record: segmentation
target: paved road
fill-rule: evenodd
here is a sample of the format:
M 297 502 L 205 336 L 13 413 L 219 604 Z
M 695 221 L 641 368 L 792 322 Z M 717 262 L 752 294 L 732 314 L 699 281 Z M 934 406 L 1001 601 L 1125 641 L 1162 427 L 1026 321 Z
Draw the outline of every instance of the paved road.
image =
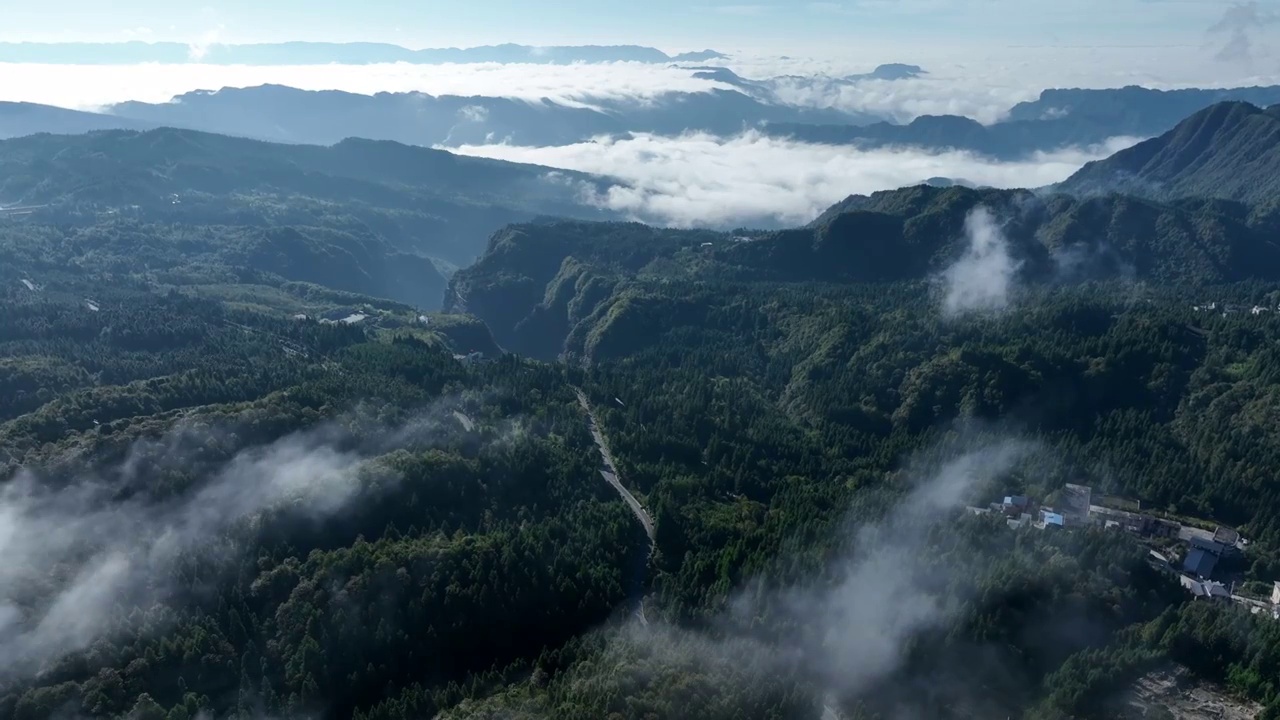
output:
M 643 527 L 649 539 L 651 550 L 655 540 L 654 524 L 650 516 L 638 500 L 623 484 L 615 462 L 599 424 L 586 396 L 580 389 L 574 388 L 578 400 L 588 418 L 589 429 L 604 461 L 604 468 L 600 471 L 605 480 L 619 493 Z
M 600 472 L 603 477 L 619 494 L 629 507 L 642 526 L 648 538 L 650 556 L 655 548 L 655 532 L 652 518 L 637 499 L 623 484 L 614 459 L 595 415 L 585 394 L 579 388 L 573 388 L 578 400 L 588 419 L 588 426 L 594 441 L 601 454 L 604 465 Z M 635 573 L 634 587 L 636 592 L 632 599 L 634 605 L 633 612 L 641 624 L 647 626 L 648 622 L 645 613 L 643 592 L 647 562 L 646 558 L 638 558 Z

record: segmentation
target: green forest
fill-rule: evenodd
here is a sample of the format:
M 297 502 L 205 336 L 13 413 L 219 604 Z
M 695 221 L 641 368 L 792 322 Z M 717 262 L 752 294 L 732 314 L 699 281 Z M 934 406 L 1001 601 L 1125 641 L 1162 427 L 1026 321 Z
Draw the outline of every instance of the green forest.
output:
M 525 204 L 453 234 L 427 222 L 426 202 L 448 203 L 451 223 L 529 178 L 503 165 L 462 163 L 471 174 L 449 186 L 376 142 L 296 149 L 173 131 L 35 137 L 0 143 L 0 189 L 48 205 L 29 215 L 0 216 L 0 653 L 0 718 L 450 718 L 1116 718 L 1135 712 L 1128 693 L 1141 678 L 1174 670 L 1280 718 L 1280 622 L 1235 603 L 1194 600 L 1132 534 L 1100 528 L 1042 529 L 964 510 L 1013 494 L 1052 499 L 1067 482 L 1136 501 L 1165 518 L 1237 528 L 1250 542 L 1231 570 L 1254 588 L 1280 580 L 1280 393 L 1280 270 L 1274 209 L 1230 201 L 1157 201 L 1113 194 L 1089 199 L 923 186 L 845 200 L 808 226 L 784 231 L 661 230 L 631 223 L 535 219 Z M 969 313 L 945 310 L 978 208 L 990 208 L 1015 270 L 996 278 L 1000 301 Z M 621 479 L 654 523 L 653 540 L 609 482 L 579 392 L 586 397 Z

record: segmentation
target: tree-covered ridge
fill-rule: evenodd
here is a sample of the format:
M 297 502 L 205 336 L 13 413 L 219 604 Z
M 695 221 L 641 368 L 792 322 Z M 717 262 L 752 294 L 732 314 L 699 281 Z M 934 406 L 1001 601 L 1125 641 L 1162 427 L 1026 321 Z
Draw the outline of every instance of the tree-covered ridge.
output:
M 564 351 L 564 338 L 576 338 L 579 349 L 590 332 L 617 317 L 608 310 L 639 291 L 625 281 L 651 279 L 655 282 L 883 283 L 935 279 L 973 244 L 964 225 L 969 214 L 980 206 L 992 209 L 999 223 L 999 243 L 1006 248 L 1018 282 L 1029 287 L 1078 283 L 1084 280 L 1121 278 L 1193 286 L 1252 279 L 1269 280 L 1280 277 L 1280 252 L 1271 240 L 1278 226 L 1275 213 L 1227 202 L 1194 201 L 1166 204 L 1123 195 L 1084 199 L 1058 195 L 1041 198 L 1029 192 L 919 186 L 867 196 L 853 196 L 829 210 L 808 227 L 782 231 L 717 233 L 658 229 L 623 223 L 548 222 L 512 226 L 493 236 L 483 257 L 451 279 L 445 307 L 472 312 L 486 320 L 504 348 L 547 359 Z M 685 303 L 650 313 L 654 321 L 690 308 Z
M 415 324 L 391 326 L 408 308 L 310 286 L 285 284 L 269 297 L 257 286 L 220 296 L 184 285 L 160 291 L 135 282 L 108 284 L 67 273 L 34 290 L 5 286 L 0 375 L 4 398 L 0 440 L 9 555 L 0 585 L 7 609 L 0 686 L 0 716 L 37 719 L 67 712 L 86 715 L 266 713 L 344 717 L 409 681 L 447 685 L 551 648 L 603 621 L 624 598 L 635 556 L 645 543 L 627 510 L 595 475 L 597 458 L 575 397 L 559 370 L 510 360 L 464 367 L 446 341 Z M 355 298 L 381 316 L 382 328 L 296 319 L 240 302 L 247 297 L 315 305 Z M 72 609 L 81 616 L 71 631 L 41 621 Z M 460 324 L 434 314 L 446 334 Z
M 1016 493 L 1050 501 L 1067 482 L 1137 499 L 1158 514 L 1237 526 L 1253 542 L 1225 569 L 1257 587 L 1280 576 L 1275 384 L 1280 305 L 1268 212 L 1235 202 L 1038 198 L 1029 193 L 922 187 L 850 199 L 805 229 L 720 233 L 558 220 L 520 223 L 494 234 L 480 263 L 453 276 L 446 302 L 481 318 L 415 308 L 428 270 L 388 232 L 354 222 L 232 223 L 164 215 L 162 203 L 131 218 L 69 203 L 50 216 L 0 220 L 0 512 L 0 550 L 0 717 L 437 717 L 705 718 L 1114 717 L 1114 701 L 1137 676 L 1171 662 L 1276 710 L 1280 700 L 1268 679 L 1280 649 L 1260 619 L 1193 605 L 1168 569 L 1122 531 L 1042 529 L 963 509 Z M 600 421 L 622 482 L 654 519 L 653 544 L 605 479 L 578 391 Z M 957 310 L 947 303 L 966 261 L 999 301 Z M 206 207 L 225 213 L 232 202 L 209 196 Z
M 958 416 L 1017 419 L 1078 445 L 1081 455 L 1108 464 L 1124 478 L 1118 489 L 1236 524 L 1275 542 L 1267 469 L 1272 464 L 1270 444 L 1247 441 L 1249 431 L 1266 435 L 1272 346 L 1265 341 L 1280 301 L 1270 285 L 1143 286 L 1123 283 L 1025 287 L 1013 310 L 995 319 L 953 320 L 940 315 L 936 287 L 929 283 L 777 282 L 791 272 L 786 263 L 823 249 L 801 241 L 820 238 L 842 219 L 866 213 L 855 210 L 811 231 L 785 233 L 705 248 L 699 235 L 664 233 L 665 242 L 646 242 L 647 229 L 628 247 L 629 226 L 529 226 L 497 240 L 489 255 L 453 280 L 465 297 L 502 298 L 491 306 L 471 303 L 506 348 L 550 358 L 562 353 L 605 367 L 625 368 L 610 384 L 615 396 L 624 398 L 628 387 L 672 387 L 671 399 L 691 396 L 689 388 L 719 377 L 754 388 L 735 402 L 754 397 L 763 405 L 740 413 L 760 421 L 777 416 L 824 431 L 814 442 L 825 454 L 859 456 L 902 431 L 921 432 Z M 623 438 L 649 422 L 706 422 L 702 402 L 685 409 L 655 407 L 618 430 Z M 699 458 L 691 464 L 654 472 L 655 476 L 691 471 L 706 458 L 689 447 L 679 452 L 644 447 L 638 457 Z M 854 264 L 808 260 L 799 266 L 824 279 Z M 686 425 L 661 434 L 706 448 L 711 438 Z M 741 266 L 729 264 L 746 255 L 761 282 L 732 279 Z M 962 197 L 975 191 L 916 188 L 903 194 Z M 601 235 L 595 251 L 580 250 L 581 231 L 594 227 Z M 646 392 L 629 411 L 634 413 L 668 395 Z M 787 438 L 792 432 L 760 429 L 750 437 Z M 1209 430 L 1240 426 L 1238 441 Z M 1167 456 L 1166 469 L 1152 473 L 1150 461 Z M 654 272 L 669 262 L 685 276 Z M 1252 459 L 1232 470 L 1233 451 Z M 637 259 L 627 247 L 648 248 L 651 253 Z M 942 223 L 945 214 L 913 215 Z M 1222 422 L 1204 422 L 1210 412 Z
M 124 217 L 171 224 L 252 226 L 303 225 L 365 230 L 380 235 L 399 249 L 437 258 L 456 265 L 471 262 L 489 235 L 509 222 L 525 221 L 546 213 L 602 218 L 601 211 L 578 202 L 580 184 L 597 182 L 588 176 L 541 167 L 458 156 L 443 151 L 351 138 L 330 146 L 283 145 L 170 128 L 142 132 L 109 131 L 70 136 L 36 135 L 0 142 L 0 220 L 15 206 L 22 212 L 13 216 L 37 222 L 92 224 L 105 218 Z
M 780 233 L 705 234 L 567 222 L 517 227 L 495 237 L 486 256 L 451 284 L 457 307 L 475 308 L 509 350 L 590 363 L 589 387 L 625 476 L 657 520 L 653 584 L 669 619 L 724 632 L 722 615 L 745 586 L 763 580 L 790 584 L 831 570 L 833 543 L 854 508 L 892 487 L 902 459 L 945 438 L 960 421 L 1026 434 L 1054 449 L 1005 491 L 1047 497 L 1065 481 L 1139 499 L 1158 512 L 1235 524 L 1254 542 L 1241 567 L 1248 576 L 1269 582 L 1278 572 L 1275 517 L 1280 508 L 1268 471 L 1278 463 L 1271 440 L 1276 409 L 1269 390 L 1280 296 L 1271 280 L 1276 264 L 1242 260 L 1266 249 L 1268 218 L 1245 205 L 1193 201 L 1170 206 L 1127 197 L 1081 201 L 1059 196 L 1038 202 L 1028 194 L 917 187 L 853 200 L 812 227 Z M 1097 536 L 1094 551 L 1077 548 L 1040 567 L 1071 586 L 1065 597 L 1108 598 L 1133 609 L 1104 586 L 1148 587 L 1162 597 L 1114 625 L 1090 625 L 1041 661 L 1026 664 L 1033 647 L 1028 632 L 1046 623 L 1081 629 L 1037 582 L 1003 575 L 989 596 L 995 618 L 947 626 L 954 652 L 917 638 L 920 666 L 909 660 L 876 689 L 841 706 L 847 717 L 896 717 L 902 706 L 933 716 L 1112 716 L 1111 700 L 1141 673 L 1217 641 L 1189 639 L 1176 653 L 1172 644 L 1155 642 L 1117 674 L 1114 686 L 1079 674 L 1125 624 L 1151 621 L 1167 603 L 1181 603 L 1170 579 L 1151 575 L 1140 550 L 1126 561 L 1143 582 L 1103 586 L 1087 589 L 1083 577 L 1054 561 L 1096 568 L 1090 552 L 1117 551 L 1115 536 Z M 817 716 L 812 672 L 762 682 L 746 661 L 719 663 L 698 655 L 699 641 L 676 637 L 610 637 L 585 650 L 585 657 L 548 661 L 546 691 L 515 685 L 482 703 L 461 704 L 456 717 L 678 717 L 683 703 L 696 702 L 694 716 Z M 1010 247 L 1025 264 L 1003 312 L 949 318 L 942 312 L 943 270 L 963 253 L 965 215 L 979 204 L 999 208 Z M 382 708 L 390 718 L 424 700 L 417 690 Z M 1054 261 L 1073 249 L 1106 262 L 1068 266 Z M 1232 687 L 1265 703 L 1275 699 L 1257 682 Z M 898 257 L 896 243 L 873 244 L 878 236 L 920 238 Z M 602 677 L 597 665 L 625 668 L 631 675 Z M 1270 643 L 1255 650 L 1260 659 L 1280 656 Z M 1034 600 L 1014 600 L 1002 593 L 1020 587 Z M 1094 696 L 1074 695 L 1077 683 L 1090 683 Z M 751 652 L 751 644 L 727 652 L 733 658 Z
M 953 420 L 992 422 L 975 443 L 1001 442 L 1010 430 L 1046 448 L 1019 471 L 974 491 L 1043 493 L 1082 477 L 1104 489 L 1170 499 L 1177 511 L 1218 516 L 1255 512 L 1245 530 L 1268 548 L 1264 475 L 1206 484 L 1219 455 L 1266 467 L 1268 450 L 1250 445 L 1269 413 L 1261 396 L 1254 412 L 1214 398 L 1266 388 L 1271 316 L 1195 313 L 1201 293 L 1225 303 L 1280 303 L 1265 285 L 1145 290 L 1106 284 L 1032 292 L 1003 317 L 944 321 L 924 284 L 710 280 L 662 268 L 641 251 L 665 233 L 621 225 L 636 242 L 610 262 L 618 290 L 603 285 L 599 323 L 583 324 L 593 366 L 586 373 L 512 359 L 467 367 L 413 322 L 407 307 L 365 299 L 387 328 L 296 320 L 283 310 L 354 299 L 314 285 L 110 285 L 74 267 L 33 290 L 19 281 L 6 284 L 6 391 L 30 407 L 0 425 L 11 493 L 25 466 L 49 487 L 81 488 L 88 473 L 129 498 L 130 518 L 187 519 L 191 502 L 234 481 L 229 466 L 290 490 L 239 521 L 214 524 L 207 543 L 186 542 L 162 574 L 103 615 L 111 631 L 30 677 L 9 681 L 2 707 L 16 717 L 45 718 L 67 709 L 93 715 L 249 716 L 478 717 L 807 717 L 834 706 L 846 717 L 892 717 L 903 708 L 958 717 L 1022 714 L 1081 683 L 1072 654 L 1129 652 L 1109 641 L 1119 629 L 1150 621 L 1182 597 L 1174 583 L 1149 568 L 1142 549 L 1111 533 L 1051 534 L 958 515 L 954 506 L 931 515 L 909 551 L 904 592 L 951 603 L 864 686 L 834 684 L 813 658 L 851 661 L 807 640 L 836 607 L 864 608 L 886 579 L 857 558 L 915 535 L 881 523 L 917 481 L 905 460 L 922 454 L 943 460 L 966 447 L 946 430 Z M 640 527 L 604 483 L 569 381 L 588 391 L 627 481 L 655 518 L 658 543 L 645 579 L 647 625 L 606 622 L 623 605 L 648 548 Z M 315 458 L 298 446 L 344 460 L 322 485 L 343 490 L 325 502 L 261 473 L 259 458 Z M 55 564 L 22 571 L 38 581 L 13 594 L 32 613 L 97 556 L 83 543 Z M 1239 446 L 1223 447 L 1212 428 L 1189 421 L 1189 397 L 1240 423 Z M 121 531 L 125 549 L 151 548 L 149 537 Z M 844 527 L 882 527 L 874 543 Z
M 1057 187 L 1062 191 L 1080 194 L 1124 192 L 1162 199 L 1183 198 L 1219 198 L 1275 206 L 1275 199 L 1280 188 L 1274 170 L 1280 159 L 1280 104 L 1265 109 L 1243 102 L 1225 102 L 1207 108 L 1192 115 L 1164 134 L 1117 153 L 1109 158 L 1089 163 Z

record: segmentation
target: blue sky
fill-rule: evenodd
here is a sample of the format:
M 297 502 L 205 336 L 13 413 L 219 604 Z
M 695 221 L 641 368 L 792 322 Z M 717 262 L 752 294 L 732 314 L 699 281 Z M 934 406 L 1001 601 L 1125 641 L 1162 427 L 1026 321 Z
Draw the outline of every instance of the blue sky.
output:
M 288 40 L 381 41 L 416 47 L 463 46 L 508 42 L 549 45 L 575 43 L 636 43 L 676 49 L 721 45 L 726 47 L 803 48 L 811 42 L 833 46 L 845 43 L 909 46 L 939 43 L 980 46 L 989 43 L 1041 45 L 1174 45 L 1204 43 L 1207 31 L 1232 3 L 1215 0 L 840 0 L 777 2 L 678 0 L 630 0 L 358 0 L 221 0 L 203 5 L 162 0 L 48 0 L 28 1 L 0 12 L 0 40 L 151 40 L 261 42 Z M 1280 0 L 1258 0 L 1262 13 L 1280 8 Z

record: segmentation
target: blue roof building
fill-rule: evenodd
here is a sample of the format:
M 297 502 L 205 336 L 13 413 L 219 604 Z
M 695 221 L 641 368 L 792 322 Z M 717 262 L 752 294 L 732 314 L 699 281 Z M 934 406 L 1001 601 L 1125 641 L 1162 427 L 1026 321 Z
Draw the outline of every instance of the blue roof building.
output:
M 1193 548 L 1186 557 L 1183 563 L 1183 569 L 1194 577 L 1207 578 L 1211 577 L 1218 560 L 1217 556 L 1201 548 Z

